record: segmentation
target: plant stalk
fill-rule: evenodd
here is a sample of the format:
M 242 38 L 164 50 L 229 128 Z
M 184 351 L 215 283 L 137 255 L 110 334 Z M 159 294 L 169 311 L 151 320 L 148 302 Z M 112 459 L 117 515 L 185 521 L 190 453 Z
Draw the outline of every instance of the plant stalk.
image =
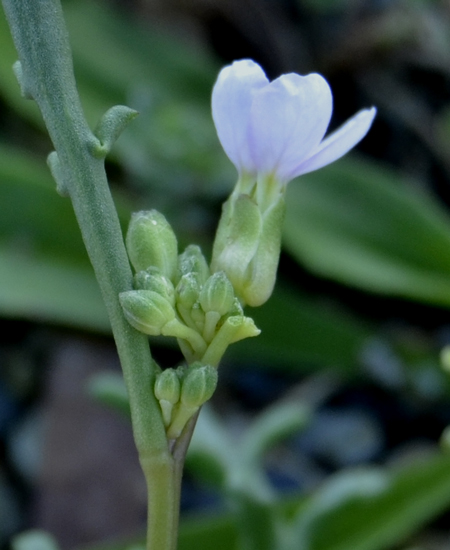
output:
M 132 275 L 117 214 L 107 181 L 103 159 L 98 158 L 99 141 L 89 128 L 82 109 L 75 82 L 70 46 L 59 0 L 2 0 L 4 9 L 20 59 L 20 66 L 16 71 L 24 96 L 35 99 L 41 111 L 56 152 L 53 156 L 53 174 L 57 176 L 58 184 L 71 198 L 80 229 L 106 305 L 119 355 L 129 396 L 134 437 L 149 490 L 149 550 L 174 550 L 176 546 L 179 498 L 181 475 L 170 452 L 160 409 L 153 392 L 155 368 L 151 355 L 147 337 L 131 327 L 124 317 L 118 298 L 120 292 L 132 290 Z

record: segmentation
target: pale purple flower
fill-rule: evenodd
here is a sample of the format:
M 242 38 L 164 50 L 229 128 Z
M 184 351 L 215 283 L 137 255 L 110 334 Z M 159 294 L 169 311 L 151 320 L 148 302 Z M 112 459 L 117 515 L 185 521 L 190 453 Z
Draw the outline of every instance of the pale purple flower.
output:
M 332 113 L 332 93 L 326 80 L 318 74 L 303 76 L 292 73 L 283 75 L 270 83 L 260 66 L 251 60 L 240 60 L 222 69 L 214 87 L 212 97 L 212 112 L 218 135 L 225 152 L 236 167 L 240 176 L 273 177 L 283 185 L 294 178 L 322 167 L 340 158 L 356 145 L 367 134 L 376 113 L 375 108 L 361 110 L 337 130 L 324 139 Z

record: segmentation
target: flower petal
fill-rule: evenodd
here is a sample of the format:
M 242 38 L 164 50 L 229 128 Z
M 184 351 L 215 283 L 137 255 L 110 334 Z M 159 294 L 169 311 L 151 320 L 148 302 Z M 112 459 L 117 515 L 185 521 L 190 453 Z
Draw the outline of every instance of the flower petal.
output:
M 318 169 L 333 162 L 343 156 L 359 142 L 367 133 L 371 125 L 376 114 L 376 107 L 369 109 L 361 110 L 338 129 L 327 137 L 317 148 L 310 157 L 300 163 L 297 168 L 293 172 L 290 179 Z
M 269 82 L 260 66 L 251 60 L 244 59 L 222 69 L 215 84 L 212 95 L 212 115 L 220 141 L 226 153 L 241 174 L 243 171 L 254 172 L 254 167 L 250 153 L 248 139 L 248 125 L 252 100 L 255 91 L 267 86 Z
M 287 181 L 291 173 L 310 152 L 315 150 L 326 132 L 332 112 L 332 95 L 328 84 L 324 78 L 317 74 L 302 76 L 291 73 L 282 76 L 254 93 L 249 133 L 250 148 L 253 153 L 253 161 L 259 172 L 266 173 L 274 172 L 281 181 Z

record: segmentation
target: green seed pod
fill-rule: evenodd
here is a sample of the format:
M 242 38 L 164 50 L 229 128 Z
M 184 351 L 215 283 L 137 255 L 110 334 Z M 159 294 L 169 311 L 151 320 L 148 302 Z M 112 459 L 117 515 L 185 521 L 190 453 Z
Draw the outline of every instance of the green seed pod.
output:
M 132 326 L 138 330 L 146 334 L 155 336 L 161 334 L 161 329 L 169 322 L 175 318 L 175 310 L 169 301 L 156 292 L 148 290 L 136 290 L 121 293 L 119 297 L 125 316 Z
M 202 289 L 199 296 L 200 305 L 205 313 L 212 311 L 217 312 L 221 316 L 227 314 L 233 306 L 235 296 L 234 293 L 233 287 L 223 270 L 215 273 L 207 280 Z
M 161 274 L 158 268 L 151 267 L 146 270 L 138 272 L 134 277 L 134 286 L 136 290 L 150 290 L 156 292 L 165 298 L 173 305 L 175 305 L 175 290 L 172 282 L 168 278 Z
M 129 258 L 136 272 L 145 270 L 149 267 L 157 267 L 163 275 L 174 282 L 176 276 L 177 270 L 178 253 L 177 248 L 177 239 L 170 225 L 162 214 L 155 210 L 138 212 L 133 214 L 131 219 L 126 238 L 126 242 Z

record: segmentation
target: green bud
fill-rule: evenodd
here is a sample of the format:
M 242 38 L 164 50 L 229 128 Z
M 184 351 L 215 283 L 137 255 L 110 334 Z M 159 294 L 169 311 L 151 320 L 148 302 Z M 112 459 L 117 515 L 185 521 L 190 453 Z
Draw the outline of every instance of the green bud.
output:
M 179 437 L 187 423 L 196 413 L 205 402 L 210 399 L 214 392 L 217 385 L 217 369 L 209 365 L 205 365 L 198 363 L 194 363 L 188 369 L 182 382 L 180 401 L 176 406 L 173 413 L 171 423 L 166 433 L 170 439 L 175 439 Z
M 169 301 L 156 292 L 148 290 L 135 290 L 121 293 L 119 297 L 125 316 L 132 326 L 138 330 L 146 334 L 155 336 L 161 334 L 163 329 L 166 324 L 175 319 L 175 310 Z
M 182 276 L 175 290 L 176 294 L 175 295 L 177 311 L 185 323 L 194 330 L 198 330 L 197 325 L 191 315 L 193 306 L 197 303 L 200 290 L 200 285 L 198 281 L 198 274 L 194 273 L 189 273 Z
M 130 260 L 136 272 L 145 270 L 149 267 L 157 267 L 163 275 L 174 282 L 177 271 L 177 239 L 170 225 L 162 214 L 155 210 L 138 212 L 133 214 L 131 219 L 126 238 L 126 244 Z
M 195 245 L 189 245 L 179 257 L 178 262 L 179 271 L 181 276 L 191 273 L 195 273 L 198 274 L 198 280 L 201 286 L 210 276 L 210 272 L 208 264 L 199 246 Z
M 229 312 L 233 305 L 235 297 L 233 287 L 223 270 L 215 273 L 207 280 L 202 289 L 199 296 L 200 305 L 205 313 L 212 311 L 217 312 L 221 317 Z
M 201 288 L 198 278 L 197 274 L 193 273 L 189 273 L 182 276 L 175 290 L 176 299 L 176 303 L 184 308 L 190 310 L 195 303 L 197 302 Z
M 170 424 L 172 417 L 173 406 L 179 401 L 181 385 L 180 378 L 175 370 L 170 368 L 163 371 L 157 376 L 154 389 L 154 393 L 160 404 L 164 423 L 166 427 Z
M 146 270 L 136 273 L 134 277 L 134 286 L 136 290 L 150 290 L 158 293 L 170 302 L 174 307 L 175 303 L 175 290 L 172 282 L 168 278 L 161 274 L 158 268 L 151 267 Z
M 158 400 L 162 400 L 163 399 L 173 404 L 176 404 L 180 398 L 181 385 L 180 378 L 175 369 L 169 368 L 164 370 L 157 376 L 154 391 L 155 395 Z
M 217 369 L 209 365 L 204 365 L 197 362 L 190 366 L 186 374 L 182 383 L 180 401 L 185 405 L 189 407 L 199 407 L 211 398 L 217 386 L 218 376 Z

